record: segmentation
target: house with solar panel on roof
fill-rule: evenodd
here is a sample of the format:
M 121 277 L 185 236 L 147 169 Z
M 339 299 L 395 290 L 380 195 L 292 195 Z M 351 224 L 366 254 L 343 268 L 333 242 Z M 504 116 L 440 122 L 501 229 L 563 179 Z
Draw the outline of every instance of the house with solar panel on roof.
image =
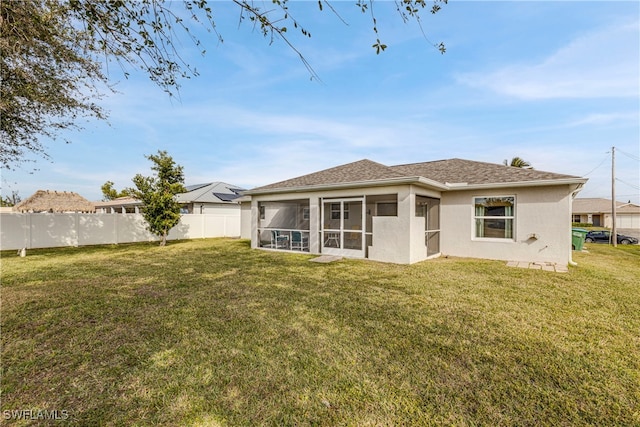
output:
M 242 201 L 242 237 L 250 239 L 253 248 L 303 252 L 369 259 L 378 261 L 408 264 L 444 255 L 524 262 L 541 262 L 565 265 L 571 263 L 572 240 L 571 229 L 572 200 L 588 180 L 581 177 L 468 160 L 454 159 L 390 166 L 365 159 L 245 191 Z
M 177 201 L 181 203 L 182 207 L 181 209 L 183 214 L 213 214 L 228 213 L 236 210 L 239 216 L 240 208 L 237 200 L 241 195 L 244 190 L 237 186 L 222 182 L 214 182 L 209 183 L 186 186 L 187 192 L 176 195 Z
M 237 200 L 240 196 L 243 190 L 238 186 L 222 182 L 211 182 L 202 184 L 190 185 L 185 187 L 187 192 L 176 195 L 177 200 L 181 203 L 181 214 L 235 214 L 240 215 L 240 207 Z M 94 202 L 97 213 L 140 213 L 142 206 L 142 202 L 132 197 L 122 197 L 108 201 Z

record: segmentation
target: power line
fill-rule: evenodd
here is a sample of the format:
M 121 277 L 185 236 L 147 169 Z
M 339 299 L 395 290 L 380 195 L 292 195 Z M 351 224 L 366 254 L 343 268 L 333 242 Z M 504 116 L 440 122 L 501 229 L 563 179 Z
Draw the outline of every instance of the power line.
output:
M 587 173 L 581 176 L 585 177 L 592 173 L 603 165 L 605 161 L 606 161 L 610 158 L 607 156 L 600 162 L 600 164 L 593 169 Z
M 618 178 L 616 178 L 616 181 L 618 181 L 627 185 L 633 188 L 640 190 L 640 186 L 639 186 L 625 182 L 625 181 Z
M 628 157 L 632 159 L 640 162 L 640 158 L 632 154 L 628 153 L 627 153 L 623 151 L 618 148 L 617 147 L 616 151 L 623 154 Z

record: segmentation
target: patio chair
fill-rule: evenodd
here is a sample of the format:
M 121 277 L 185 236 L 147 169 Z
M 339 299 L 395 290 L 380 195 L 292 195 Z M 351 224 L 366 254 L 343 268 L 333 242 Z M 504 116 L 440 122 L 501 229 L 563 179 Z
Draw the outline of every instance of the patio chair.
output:
M 289 246 L 289 239 L 287 235 L 283 235 L 281 234 L 276 230 L 272 230 L 271 233 L 271 243 L 270 247 L 272 248 L 281 249 L 287 249 Z
M 303 235 L 303 233 L 299 231 L 292 231 L 291 236 L 291 250 L 297 250 L 304 251 L 309 249 L 309 244 L 308 237 Z

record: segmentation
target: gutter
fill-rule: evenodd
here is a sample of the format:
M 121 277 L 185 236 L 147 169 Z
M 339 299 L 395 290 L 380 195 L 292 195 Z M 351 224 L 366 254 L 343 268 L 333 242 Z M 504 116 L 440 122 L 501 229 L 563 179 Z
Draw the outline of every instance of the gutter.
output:
M 567 178 L 563 179 L 543 180 L 493 183 L 479 184 L 455 183 L 445 183 L 449 191 L 471 190 L 478 189 L 497 188 L 520 187 L 533 187 L 540 186 L 563 185 L 577 184 L 579 189 L 587 182 L 588 178 Z
M 587 182 L 588 178 L 571 178 L 548 180 L 509 182 L 479 184 L 457 183 L 442 183 L 419 176 L 386 179 L 313 185 L 290 187 L 274 188 L 259 190 L 248 190 L 242 193 L 246 196 L 269 194 L 312 192 L 314 191 L 386 186 L 404 184 L 417 184 L 442 191 L 459 191 L 479 189 L 519 187 L 528 187 L 577 184 L 576 190 L 580 189 Z

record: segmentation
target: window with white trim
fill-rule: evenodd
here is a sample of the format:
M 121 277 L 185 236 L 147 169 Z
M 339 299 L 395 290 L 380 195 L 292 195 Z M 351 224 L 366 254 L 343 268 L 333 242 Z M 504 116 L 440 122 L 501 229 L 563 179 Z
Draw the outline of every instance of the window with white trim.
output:
M 513 240 L 514 236 L 515 204 L 515 196 L 494 196 L 490 197 L 474 197 L 474 238 L 509 239 Z

